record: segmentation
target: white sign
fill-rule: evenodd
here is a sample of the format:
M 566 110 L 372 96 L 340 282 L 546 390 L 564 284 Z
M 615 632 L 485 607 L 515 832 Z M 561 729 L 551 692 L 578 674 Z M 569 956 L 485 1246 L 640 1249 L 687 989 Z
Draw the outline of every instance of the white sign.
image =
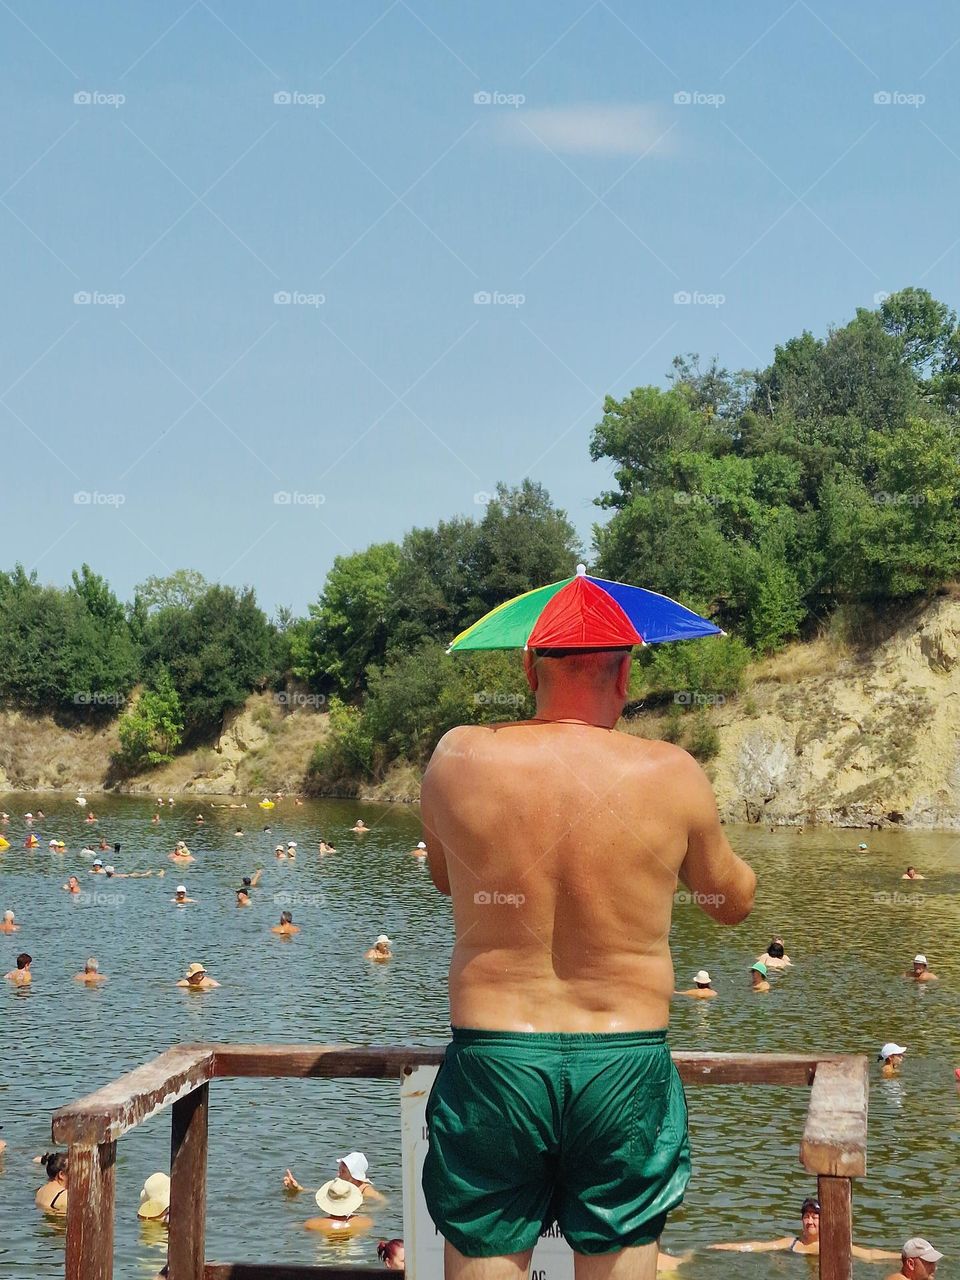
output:
M 438 1071 L 437 1067 L 418 1067 L 401 1080 L 401 1116 L 402 1172 L 405 1267 L 407 1280 L 442 1280 L 444 1239 L 428 1213 L 421 1185 L 422 1169 L 429 1141 L 425 1112 L 427 1099 Z M 574 1280 L 574 1255 L 555 1224 L 544 1233 L 535 1249 L 531 1265 L 530 1280 Z

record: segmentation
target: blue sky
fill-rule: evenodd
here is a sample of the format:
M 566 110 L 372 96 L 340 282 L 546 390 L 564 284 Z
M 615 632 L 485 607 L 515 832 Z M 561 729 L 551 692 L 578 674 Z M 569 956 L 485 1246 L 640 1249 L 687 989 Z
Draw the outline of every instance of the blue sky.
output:
M 609 468 L 589 461 L 588 440 L 605 396 L 663 380 L 674 353 L 696 351 L 736 368 L 766 364 L 775 345 L 807 327 L 820 334 L 884 292 L 917 283 L 956 306 L 960 265 L 960 10 L 950 4 L 759 2 L 653 4 L 595 0 L 513 3 L 472 0 L 281 0 L 175 0 L 83 6 L 51 0 L 0 0 L 0 239 L 4 268 L 0 377 L 3 567 L 19 561 L 59 584 L 85 559 L 126 598 L 145 577 L 188 565 L 221 582 L 254 585 L 265 609 L 315 600 L 334 557 L 458 513 L 477 516 L 497 481 L 541 480 L 588 540 Z

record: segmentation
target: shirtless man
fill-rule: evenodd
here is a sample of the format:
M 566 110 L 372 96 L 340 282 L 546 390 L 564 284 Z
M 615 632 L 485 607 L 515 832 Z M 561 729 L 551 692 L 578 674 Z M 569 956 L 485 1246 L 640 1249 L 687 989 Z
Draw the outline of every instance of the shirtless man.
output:
M 17 956 L 15 970 L 8 972 L 5 976 L 7 980 L 18 986 L 26 986 L 32 984 L 32 976 L 30 968 L 33 959 L 28 953 L 22 953 Z
M 421 813 L 433 883 L 452 898 L 456 938 L 449 973 L 452 1038 L 428 1105 L 430 1141 L 422 1178 L 428 1209 L 445 1239 L 446 1280 L 523 1276 L 542 1227 L 555 1217 L 575 1254 L 577 1280 L 654 1280 L 658 1238 L 669 1211 L 681 1203 L 690 1172 L 685 1098 L 665 1040 L 674 979 L 668 936 L 678 879 L 719 923 L 738 924 L 752 909 L 756 880 L 751 868 L 734 854 L 722 830 L 711 785 L 695 760 L 676 745 L 613 732 L 627 700 L 631 658 L 625 649 L 524 652 L 523 661 L 538 713 L 531 721 L 458 727 L 446 734 L 435 751 L 422 784 Z
M 281 936 L 288 937 L 300 932 L 300 928 L 293 923 L 292 914 L 290 911 L 282 911 L 279 925 L 271 927 L 271 932 Z
M 381 934 L 377 938 L 373 947 L 368 950 L 365 954 L 366 959 L 376 962 L 385 962 L 390 960 L 393 954 L 391 950 L 392 942 L 385 934 Z
M 176 886 L 175 897 L 170 901 L 180 906 L 194 903 L 197 901 L 188 897 L 186 887 L 182 885 Z
M 89 957 L 85 963 L 83 971 L 75 975 L 75 980 L 90 985 L 94 986 L 107 981 L 106 975 L 100 974 L 98 960 L 94 957 Z
M 358 818 L 354 826 L 351 830 L 355 832 L 366 832 L 371 829 L 364 824 L 363 820 Z
M 187 863 L 195 860 L 193 856 L 183 841 L 178 841 L 174 849 L 169 856 L 170 860 L 180 863 Z
M 915 867 L 909 865 L 901 878 L 903 879 L 918 880 L 923 880 L 927 878 L 924 875 L 917 872 Z
M 184 979 L 178 980 L 177 987 L 198 991 L 204 991 L 220 987 L 220 983 L 208 976 L 203 965 L 198 963 L 189 965 Z
M 416 848 L 410 851 L 411 856 L 413 856 L 419 859 L 426 859 L 427 855 L 427 848 L 425 842 L 421 841 L 417 844 Z
M 78 894 L 82 891 L 78 880 L 75 875 L 71 875 L 68 879 L 68 882 L 62 886 L 63 890 L 67 891 L 72 894 Z
M 916 982 L 921 983 L 938 980 L 938 976 L 929 971 L 925 955 L 921 954 L 917 954 L 914 959 L 911 970 L 905 972 L 904 977 L 908 978 Z
M 10 934 L 22 928 L 15 923 L 15 913 L 11 910 L 6 910 L 3 915 L 2 923 L 0 921 L 0 932 Z
M 913 1237 L 902 1246 L 900 1271 L 886 1278 L 889 1280 L 930 1280 L 935 1277 L 937 1265 L 944 1255 L 938 1251 L 925 1238 Z
M 755 992 L 769 992 L 771 989 L 771 985 L 767 979 L 767 966 L 761 962 L 755 962 L 751 967 L 750 975 L 751 977 L 751 990 Z
M 712 988 L 710 974 L 705 970 L 701 970 L 694 977 L 695 988 L 682 991 L 675 991 L 674 995 L 686 996 L 695 999 L 711 999 L 716 997 L 718 993 Z
M 236 890 L 236 907 L 247 907 L 253 904 L 249 894 L 248 890 L 245 886 Z

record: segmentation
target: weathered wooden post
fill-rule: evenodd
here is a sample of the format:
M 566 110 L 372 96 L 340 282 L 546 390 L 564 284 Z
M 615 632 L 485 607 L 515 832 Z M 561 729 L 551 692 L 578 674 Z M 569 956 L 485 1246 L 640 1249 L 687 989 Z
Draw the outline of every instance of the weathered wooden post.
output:
M 208 1147 L 208 1105 L 209 1085 L 205 1082 L 174 1103 L 172 1109 L 170 1225 L 168 1247 L 169 1280 L 204 1280 L 207 1151 Z
M 107 1141 L 96 1146 L 70 1145 L 68 1153 L 67 1225 L 65 1269 L 66 1280 L 113 1280 L 116 1141 Z

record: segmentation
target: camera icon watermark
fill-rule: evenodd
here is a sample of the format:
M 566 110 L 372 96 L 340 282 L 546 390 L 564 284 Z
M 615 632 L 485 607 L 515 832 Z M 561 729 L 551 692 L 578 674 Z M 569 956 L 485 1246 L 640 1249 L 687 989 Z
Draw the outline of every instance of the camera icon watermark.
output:
M 724 705 L 726 701 L 725 695 L 718 693 L 706 693 L 696 690 L 682 690 L 674 693 L 673 701 L 676 706 L 693 706 L 700 707 Z

